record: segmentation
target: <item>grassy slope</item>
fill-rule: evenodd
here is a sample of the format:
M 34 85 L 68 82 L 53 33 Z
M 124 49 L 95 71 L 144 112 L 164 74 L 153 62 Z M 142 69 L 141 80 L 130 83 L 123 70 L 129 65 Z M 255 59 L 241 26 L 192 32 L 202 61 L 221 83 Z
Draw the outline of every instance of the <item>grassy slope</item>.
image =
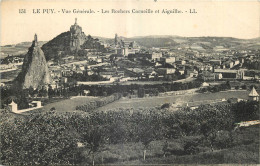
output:
M 152 141 L 147 151 L 146 161 L 143 161 L 143 145 L 140 143 L 133 143 L 110 145 L 106 145 L 106 150 L 97 154 L 95 158 L 96 163 L 101 164 L 102 159 L 104 164 L 125 164 L 129 165 L 136 164 L 197 164 L 255 164 L 259 163 L 259 125 L 248 127 L 242 130 L 238 130 L 234 132 L 234 146 L 230 148 L 224 149 L 217 149 L 212 152 L 209 147 L 199 145 L 200 153 L 193 155 L 178 155 L 178 152 L 184 152 L 183 147 L 185 142 L 189 140 L 200 139 L 202 138 L 202 136 L 188 137 L 179 138 L 179 139 L 168 140 L 169 147 L 172 151 L 164 158 L 162 149 L 163 148 L 164 140 L 156 141 Z
M 238 164 L 259 164 L 259 125 L 255 125 L 255 126 L 248 127 L 241 130 L 236 131 L 234 135 L 234 145 L 232 148 L 217 150 L 212 152 L 210 151 L 205 152 L 194 155 L 178 156 L 174 156 L 174 155 L 166 157 L 165 159 L 161 158 L 157 158 L 149 159 L 145 162 L 143 163 L 152 163 L 183 164 Z
M 84 97 L 80 97 L 71 99 L 66 99 L 61 101 L 48 104 L 43 107 L 44 110 L 49 110 L 53 107 L 55 107 L 56 111 L 61 112 L 72 112 L 76 110 L 76 106 L 81 105 L 85 105 L 83 104 L 90 102 L 88 101 L 93 101 L 99 99 L 96 97 L 91 97 L 91 96 L 89 97 L 85 96 L 87 97 L 82 96 Z

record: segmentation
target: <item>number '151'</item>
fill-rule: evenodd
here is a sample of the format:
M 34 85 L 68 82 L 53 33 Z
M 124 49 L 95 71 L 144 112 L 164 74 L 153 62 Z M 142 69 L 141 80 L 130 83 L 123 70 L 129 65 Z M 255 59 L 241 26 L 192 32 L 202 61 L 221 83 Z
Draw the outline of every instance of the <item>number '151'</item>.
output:
M 19 9 L 19 13 L 22 14 L 26 13 L 26 9 Z

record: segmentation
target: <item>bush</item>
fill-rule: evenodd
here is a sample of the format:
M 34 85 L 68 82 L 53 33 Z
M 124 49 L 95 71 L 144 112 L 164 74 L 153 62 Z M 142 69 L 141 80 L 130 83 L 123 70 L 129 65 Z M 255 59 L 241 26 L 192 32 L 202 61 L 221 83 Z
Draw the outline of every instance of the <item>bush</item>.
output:
M 77 150 L 77 146 L 76 142 L 79 138 L 74 129 L 73 130 L 66 124 L 64 118 L 62 121 L 59 116 L 54 117 L 52 112 L 48 112 L 42 116 L 40 115 L 33 115 L 25 119 L 15 119 L 13 123 L 11 124 L 7 122 L 1 126 L 0 130 L 1 142 L 0 140 L 1 151 L 0 155 L 2 163 L 5 165 L 57 165 L 59 164 L 66 165 L 80 162 L 80 158 L 77 158 L 80 152 Z
M 170 107 L 170 103 L 166 103 L 162 105 L 161 108 L 162 109 L 169 108 Z
M 110 96 L 99 99 L 95 101 L 92 101 L 83 105 L 79 106 L 76 107 L 76 110 L 80 110 L 86 112 L 90 111 L 99 107 L 101 107 L 113 102 L 120 99 L 121 98 L 121 94 L 120 93 L 116 93 Z
M 236 120 L 236 122 L 245 121 L 255 120 L 259 119 L 259 106 L 258 102 L 254 101 L 244 102 L 246 101 L 242 101 L 237 103 L 232 106 L 232 110 L 235 116 Z
M 184 146 L 184 150 L 186 154 L 195 154 L 200 150 L 196 147 L 198 146 L 198 142 L 196 141 L 191 141 L 187 142 Z
M 233 141 L 232 134 L 228 131 L 222 130 L 216 133 L 215 141 L 214 139 L 215 143 L 214 144 L 216 147 L 221 149 L 231 147 L 233 143 Z

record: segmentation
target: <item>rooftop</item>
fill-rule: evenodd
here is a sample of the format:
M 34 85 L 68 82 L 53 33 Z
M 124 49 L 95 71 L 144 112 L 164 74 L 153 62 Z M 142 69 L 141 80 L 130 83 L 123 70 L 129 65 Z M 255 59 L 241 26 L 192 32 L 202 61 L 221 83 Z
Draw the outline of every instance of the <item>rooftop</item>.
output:
M 249 94 L 249 96 L 254 97 L 259 96 L 259 95 L 255 89 L 254 86 Z

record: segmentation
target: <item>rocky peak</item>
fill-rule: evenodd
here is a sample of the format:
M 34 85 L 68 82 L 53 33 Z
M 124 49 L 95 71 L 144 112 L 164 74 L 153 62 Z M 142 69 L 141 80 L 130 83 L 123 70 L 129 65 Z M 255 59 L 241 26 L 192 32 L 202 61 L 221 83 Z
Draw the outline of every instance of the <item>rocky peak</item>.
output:
M 27 54 L 25 56 L 21 72 L 16 79 L 16 80 L 20 86 L 24 89 L 30 88 L 31 87 L 35 89 L 36 88 L 40 88 L 47 85 L 51 83 L 51 79 L 49 71 L 44 54 L 40 47 L 38 45 L 37 35 L 35 33 L 34 39 L 31 46 L 28 50 Z
M 74 25 L 71 25 L 70 30 L 70 37 L 71 35 L 70 42 L 70 49 L 71 51 L 75 50 L 79 50 L 81 45 L 86 41 L 86 37 L 84 33 L 83 31 L 82 33 L 82 26 L 81 28 L 78 24 L 77 26 L 77 18 L 75 18 L 75 22 Z

